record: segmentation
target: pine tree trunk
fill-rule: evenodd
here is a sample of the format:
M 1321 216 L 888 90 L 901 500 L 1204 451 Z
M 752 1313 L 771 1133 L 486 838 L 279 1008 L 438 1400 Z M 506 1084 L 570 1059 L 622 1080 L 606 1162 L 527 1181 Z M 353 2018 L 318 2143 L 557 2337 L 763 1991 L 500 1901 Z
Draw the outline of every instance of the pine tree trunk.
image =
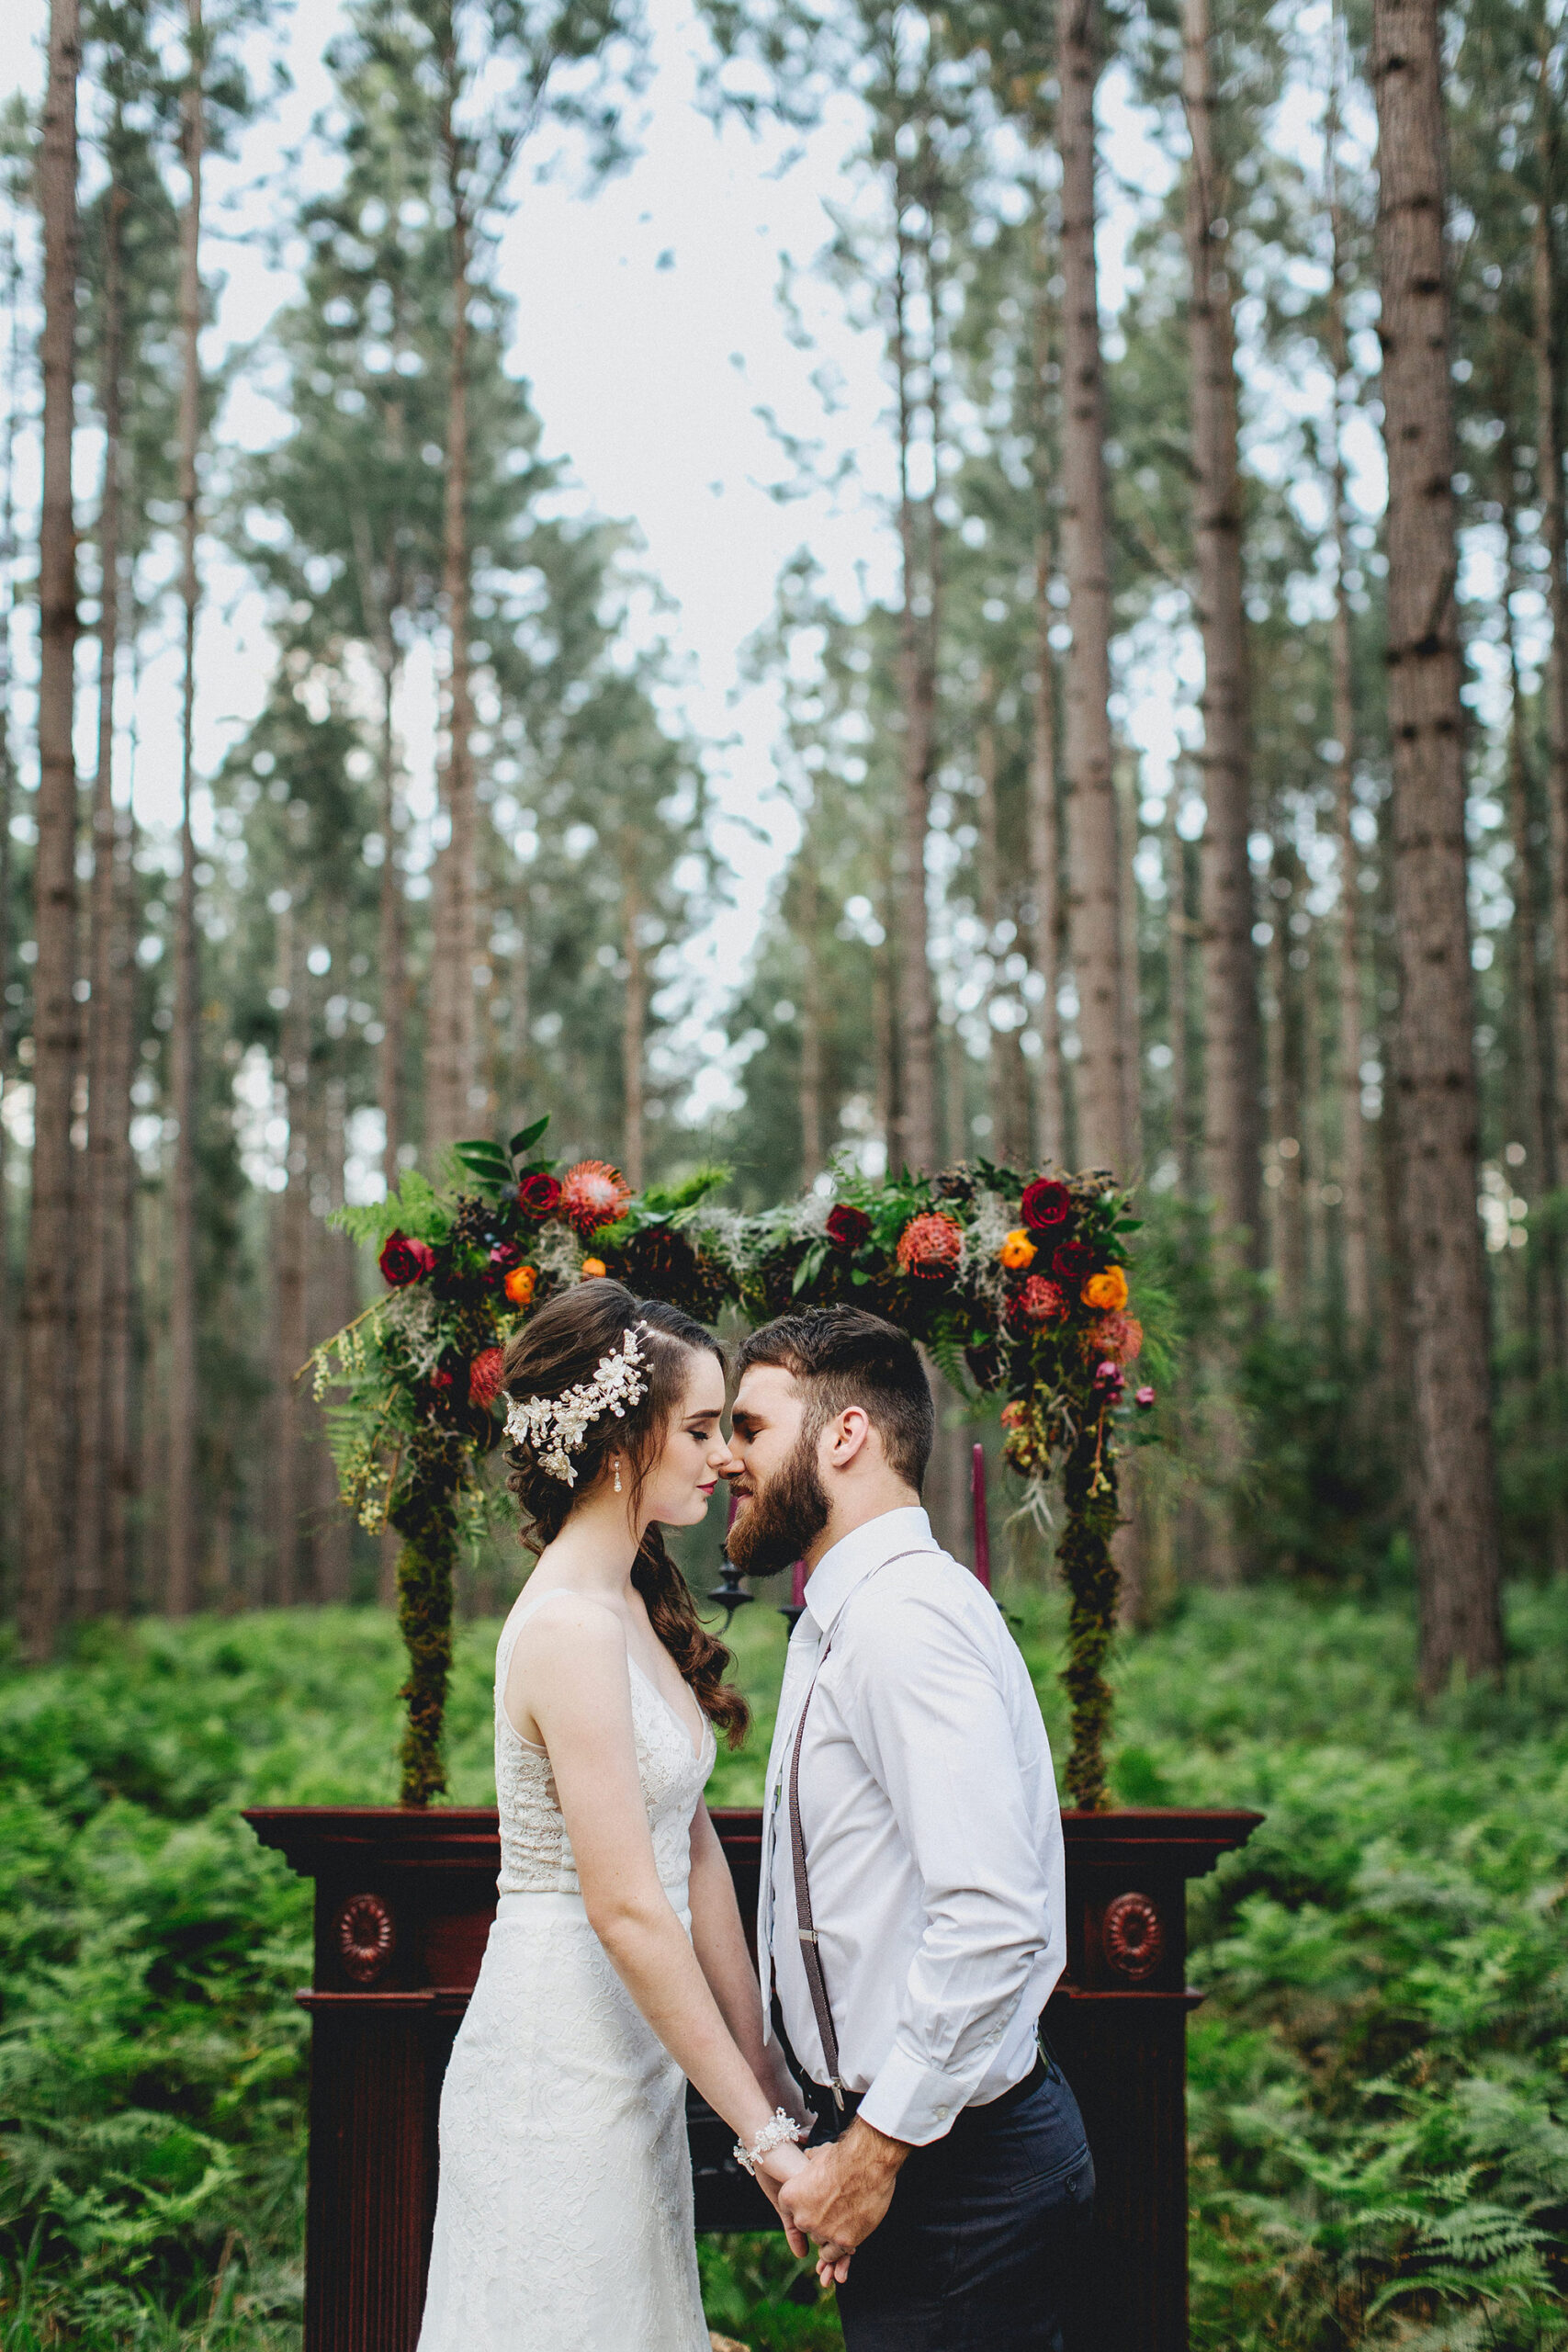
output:
M 1478 1216 L 1479 1122 L 1466 885 L 1465 804 L 1448 279 L 1446 275 L 1440 36 L 1437 0 L 1374 0 L 1371 74 L 1379 124 L 1378 267 L 1382 297 L 1382 383 L 1388 468 L 1388 668 L 1393 777 L 1394 915 L 1402 995 L 1396 1075 L 1400 1133 L 1400 1239 L 1410 1287 L 1421 1684 L 1430 1691 L 1446 1684 L 1456 1667 L 1476 1675 L 1496 1670 L 1502 1657 L 1499 1540 L 1489 1376 L 1489 1321 Z
M 81 1052 L 77 1001 L 76 783 L 73 741 L 77 589 L 72 479 L 78 237 L 76 91 L 82 52 L 77 0 L 51 0 L 47 86 L 38 171 L 44 238 L 43 413 L 39 560 L 39 786 L 36 804 L 32 1196 L 23 1307 L 24 1469 L 19 1629 L 25 1655 L 39 1659 L 52 1648 L 73 1558 L 76 1396 L 75 1364 L 73 1097 Z
M 807 831 L 797 864 L 798 921 L 801 947 L 801 1022 L 799 1104 L 802 1142 L 801 1183 L 809 1185 L 824 1165 L 822 1078 L 822 1035 L 818 940 L 820 904 L 813 843 Z
M 452 319 L 445 490 L 443 594 L 449 645 L 446 701 L 446 741 L 440 791 L 449 830 L 435 876 L 433 957 L 425 1080 L 426 1156 L 469 1134 L 476 1072 L 474 970 L 476 953 L 477 809 L 472 761 L 472 707 L 469 646 L 471 582 L 468 521 L 468 353 L 470 331 L 470 228 L 464 185 L 460 133 L 455 117 L 461 67 L 454 51 L 446 61 L 446 85 L 443 128 L 452 220 Z
M 647 980 L 639 930 L 641 901 L 636 876 L 637 840 L 629 831 L 623 838 L 622 951 L 626 967 L 623 1023 L 623 1170 L 635 1193 L 642 1190 L 644 1180 Z
M 199 517 L 197 457 L 200 425 L 201 179 L 205 132 L 200 0 L 188 0 L 190 66 L 182 103 L 182 140 L 190 188 L 182 231 L 180 310 L 183 366 L 180 408 L 180 492 L 182 510 L 184 656 L 180 875 L 175 925 L 173 1089 L 175 1136 L 169 1325 L 169 1448 L 165 1539 L 167 1550 L 165 1607 L 177 1617 L 197 1602 L 198 1530 L 196 1460 L 198 1408 L 197 1227 L 199 982 L 193 831 L 195 648 L 199 591 L 197 557 Z
M 107 1191 L 100 1340 L 104 1406 L 102 1434 L 106 1463 L 103 1544 L 104 1605 L 113 1614 L 125 1614 L 130 1600 L 130 1511 L 138 1486 L 133 1402 L 137 1168 L 130 1136 L 132 1086 L 137 1052 L 135 936 L 137 904 L 134 818 L 129 800 L 116 814 L 109 1010 L 113 1028 L 105 1082 L 105 1124 L 110 1136 L 104 1179 Z
M 1546 592 L 1551 634 L 1545 680 L 1549 754 L 1547 790 L 1551 846 L 1550 876 L 1552 954 L 1551 1014 L 1547 1070 L 1552 1099 L 1547 1146 L 1551 1158 L 1542 1173 L 1548 1189 L 1555 1189 L 1568 1162 L 1568 572 L 1562 473 L 1562 391 L 1557 322 L 1559 273 L 1551 198 L 1556 185 L 1559 130 L 1544 54 L 1540 65 L 1540 108 L 1537 144 L 1541 191 L 1535 207 L 1532 241 L 1538 493 L 1541 505 L 1541 536 L 1548 556 Z M 1554 1268 L 1558 1325 L 1563 1318 L 1562 1253 Z
M 275 1395 L 277 1413 L 276 1453 L 271 1492 L 276 1528 L 275 1600 L 279 1607 L 294 1607 L 302 1596 L 301 1518 L 304 1501 L 302 1468 L 303 1404 L 299 1373 L 309 1351 L 307 1285 L 310 1230 L 309 1110 L 310 1024 L 297 912 L 291 906 L 281 921 L 280 984 L 288 992 L 280 1041 L 281 1080 L 288 1129 L 286 1187 L 276 1199 Z
M 1027 814 L 1032 961 L 1043 985 L 1034 1021 L 1040 1047 L 1035 1062 L 1033 1153 L 1037 1167 L 1063 1161 L 1066 1152 L 1059 990 L 1061 915 L 1059 884 L 1059 838 L 1056 792 L 1055 655 L 1049 642 L 1051 610 L 1048 596 L 1050 564 L 1048 541 L 1041 535 L 1036 563 L 1036 684 L 1029 769 Z
M 1105 405 L 1095 250 L 1095 92 L 1100 63 L 1100 27 L 1095 0 L 1068 0 L 1060 16 L 1064 416 L 1062 429 L 1063 567 L 1068 589 L 1072 643 L 1066 667 L 1064 772 L 1069 852 L 1069 943 L 1079 1006 L 1080 1055 L 1075 1073 L 1078 1158 L 1125 1176 L 1130 1161 L 1119 842 L 1109 712 L 1111 597 L 1103 454 Z
M 1359 901 L 1359 849 L 1353 829 L 1355 768 L 1359 736 L 1354 689 L 1353 646 L 1347 582 L 1350 564 L 1343 395 L 1350 368 L 1343 311 L 1344 235 L 1337 175 L 1338 101 L 1336 79 L 1327 127 L 1328 198 L 1333 256 L 1328 297 L 1330 354 L 1336 377 L 1331 476 L 1336 557 L 1336 580 L 1330 634 L 1333 731 L 1339 749 L 1335 772 L 1336 826 L 1338 848 L 1339 885 L 1337 914 L 1339 1161 L 1346 1318 L 1353 1343 L 1365 1337 L 1371 1310 L 1371 1269 L 1368 1152 L 1360 1074 L 1365 1027 Z
M 1172 793 L 1168 820 L 1164 858 L 1167 902 L 1168 1039 L 1170 1055 L 1170 1148 L 1179 1193 L 1185 1197 L 1192 1188 L 1192 1157 L 1189 1096 L 1190 1076 L 1189 1025 L 1189 933 L 1186 846 L 1176 826 L 1177 794 Z
M 1186 190 L 1186 228 L 1191 286 L 1190 322 L 1197 605 L 1204 653 L 1202 775 L 1206 816 L 1201 857 L 1204 1014 L 1204 1118 L 1206 1177 L 1219 1234 L 1243 1262 L 1257 1263 L 1260 1242 L 1260 1105 L 1262 1071 L 1248 844 L 1252 800 L 1251 718 L 1242 573 L 1242 514 L 1231 280 L 1227 266 L 1225 205 L 1214 153 L 1213 79 L 1208 0 L 1182 0 L 1183 99 L 1191 147 Z
M 929 608 L 922 614 L 919 514 L 909 480 L 915 413 L 908 330 L 911 241 L 899 227 L 895 307 L 895 362 L 897 402 L 901 599 L 899 627 L 899 676 L 903 708 L 901 887 L 898 897 L 898 1023 L 902 1078 L 889 1166 L 928 1170 L 936 1164 L 936 1017 L 929 950 L 926 858 L 935 718 L 935 644 L 938 623 L 934 550 L 937 529 L 933 499 L 926 513 L 925 603 Z M 907 198 L 900 193 L 900 221 Z
M 343 1077 L 316 1070 L 309 1091 L 308 1117 L 310 1122 L 308 1195 L 313 1195 L 308 1232 L 308 1345 L 313 1345 L 344 1326 L 355 1313 L 351 1245 L 324 1218 L 343 1204 L 345 1142 L 346 1090 Z M 308 1512 L 315 1596 L 322 1604 L 344 1603 L 348 1598 L 352 1562 L 352 1520 L 339 1503 L 338 1480 L 320 1413 L 308 1394 L 300 1396 L 299 1412 L 307 1431 Z
M 81 1389 L 81 1469 L 78 1491 L 76 1611 L 94 1615 L 104 1606 L 111 1476 L 107 1444 L 109 1363 L 101 1343 L 111 1267 L 115 1210 L 114 1181 L 119 1029 L 115 962 L 119 934 L 117 822 L 113 794 L 116 681 L 120 591 L 119 555 L 123 308 L 121 230 L 127 198 L 117 185 L 106 196 L 101 406 L 105 442 L 98 531 L 100 597 L 96 768 L 93 799 L 89 1012 L 88 1163 L 83 1218 L 84 1321 L 101 1342 L 85 1354 Z
M 1304 1307 L 1304 1261 L 1302 1187 L 1302 1095 L 1299 1053 L 1299 1026 L 1290 968 L 1290 920 L 1293 900 L 1293 860 L 1278 841 L 1283 819 L 1277 817 L 1269 957 L 1273 1001 L 1269 1029 L 1270 1106 L 1274 1172 L 1274 1239 L 1272 1254 L 1277 1311 L 1289 1329 L 1300 1327 Z
M 14 848 L 10 831 L 17 776 L 10 730 L 12 675 L 11 630 L 14 582 L 7 579 L 0 612 L 0 1549 L 13 1558 L 21 1459 L 17 1330 L 18 1300 L 13 1272 L 6 1097 L 13 1077 L 13 1027 L 11 1007 L 4 991 L 12 964 L 11 928 Z M 0 462 L 0 547 L 15 546 L 15 454 L 20 384 L 20 263 L 14 234 L 8 241 L 5 292 L 10 325 L 3 456 Z

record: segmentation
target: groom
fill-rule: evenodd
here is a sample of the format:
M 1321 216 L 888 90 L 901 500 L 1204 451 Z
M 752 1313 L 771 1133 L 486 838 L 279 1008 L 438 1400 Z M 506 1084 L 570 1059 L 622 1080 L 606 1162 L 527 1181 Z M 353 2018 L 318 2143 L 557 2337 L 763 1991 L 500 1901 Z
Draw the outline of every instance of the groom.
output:
M 976 1578 L 939 1547 L 919 1498 L 935 1424 L 929 1382 L 908 1336 L 872 1314 L 843 1306 L 779 1318 L 745 1340 L 733 1418 L 734 1490 L 741 1501 L 728 1546 L 736 1568 L 756 1577 L 806 1561 L 806 1606 L 791 1641 L 767 1773 L 758 1930 L 763 2004 L 832 2141 L 780 2197 L 792 2244 L 857 2248 L 838 2298 L 848 2352 L 1060 2352 L 1062 2303 L 1093 2200 L 1093 2169 L 1073 2092 L 1037 2042 L 1037 2021 L 1066 1960 L 1062 1831 L 1048 1744 L 1029 1676 L 998 1610 Z

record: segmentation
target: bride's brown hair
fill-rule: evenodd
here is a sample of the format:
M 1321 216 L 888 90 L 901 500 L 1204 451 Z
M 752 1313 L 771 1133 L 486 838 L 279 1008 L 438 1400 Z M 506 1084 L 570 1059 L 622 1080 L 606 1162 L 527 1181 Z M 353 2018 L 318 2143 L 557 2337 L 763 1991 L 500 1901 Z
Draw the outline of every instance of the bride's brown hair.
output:
M 637 1298 L 620 1283 L 599 1277 L 560 1292 L 532 1315 L 506 1349 L 503 1389 L 518 1400 L 555 1396 L 592 1380 L 602 1359 L 620 1350 L 627 1329 L 641 1324 L 646 1385 L 644 1395 L 619 1418 L 607 1409 L 591 1423 L 571 1459 L 577 1484 L 570 1486 L 543 1468 L 529 1443 L 509 1444 L 507 1487 L 520 1503 L 523 1542 L 537 1555 L 558 1534 L 577 1499 L 594 1487 L 617 1453 L 628 1466 L 632 1512 L 684 1396 L 691 1355 L 710 1351 L 723 1368 L 724 1353 L 706 1328 L 671 1305 Z M 723 1679 L 732 1654 L 701 1624 L 692 1594 L 657 1525 L 648 1527 L 631 1574 L 653 1629 L 691 1687 L 705 1714 L 726 1732 L 731 1747 L 740 1746 L 750 1724 L 749 1709 L 739 1690 Z

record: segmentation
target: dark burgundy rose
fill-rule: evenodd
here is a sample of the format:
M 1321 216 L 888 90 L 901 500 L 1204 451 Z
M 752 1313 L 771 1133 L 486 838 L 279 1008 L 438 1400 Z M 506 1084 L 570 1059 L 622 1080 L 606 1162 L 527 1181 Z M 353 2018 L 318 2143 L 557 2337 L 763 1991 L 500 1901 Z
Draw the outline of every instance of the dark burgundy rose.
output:
M 830 1212 L 827 1220 L 827 1230 L 829 1238 L 836 1247 L 846 1251 L 852 1251 L 863 1246 L 870 1237 L 872 1225 L 869 1216 L 858 1207 L 845 1204 L 838 1204 Z
M 1053 1180 L 1036 1180 L 1024 1188 L 1021 1203 L 1021 1215 L 1023 1225 L 1032 1232 L 1048 1234 L 1066 1223 L 1071 1211 L 1071 1197 L 1066 1184 Z
M 499 1272 L 502 1272 L 521 1262 L 523 1252 L 519 1244 L 506 1238 L 495 1243 L 489 1251 L 489 1263 Z
M 525 1215 L 536 1221 L 543 1221 L 556 1211 L 561 1196 L 561 1184 L 555 1176 L 542 1171 L 522 1178 L 518 1189 L 519 1204 Z
M 1079 1283 L 1094 1270 L 1096 1254 L 1090 1244 L 1069 1238 L 1057 1246 L 1052 1257 L 1051 1271 L 1059 1281 L 1069 1283 Z
M 434 1251 L 427 1244 L 395 1229 L 384 1245 L 378 1262 L 384 1277 L 391 1286 L 405 1286 L 420 1280 L 433 1270 L 435 1262 Z

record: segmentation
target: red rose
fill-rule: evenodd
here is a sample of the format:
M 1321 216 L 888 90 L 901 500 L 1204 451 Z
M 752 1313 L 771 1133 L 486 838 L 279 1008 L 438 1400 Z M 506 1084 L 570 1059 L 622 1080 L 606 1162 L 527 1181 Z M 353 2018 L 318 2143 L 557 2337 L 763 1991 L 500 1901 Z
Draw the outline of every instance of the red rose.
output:
M 394 1230 L 384 1244 L 378 1261 L 384 1278 L 393 1286 L 404 1286 L 418 1281 L 433 1270 L 435 1261 L 434 1250 L 425 1242 L 410 1238 L 400 1230 Z
M 851 1252 L 863 1245 L 871 1234 L 872 1227 L 870 1216 L 860 1208 L 847 1204 L 838 1204 L 830 1212 L 827 1220 L 827 1232 L 835 1247 Z
M 555 1212 L 560 1200 L 561 1187 L 559 1181 L 551 1174 L 539 1172 L 522 1178 L 518 1187 L 519 1204 L 525 1215 L 536 1221 L 543 1221 Z
M 1071 1198 L 1067 1186 L 1058 1181 L 1036 1180 L 1024 1188 L 1021 1203 L 1021 1216 L 1025 1227 L 1035 1232 L 1047 1233 L 1065 1224 L 1070 1215 Z
M 1008 1320 L 1014 1325 L 1039 1329 L 1047 1328 L 1063 1320 L 1069 1311 L 1069 1300 L 1057 1283 L 1039 1274 L 1030 1274 L 1009 1297 L 1006 1310 Z
M 491 1348 L 484 1351 L 473 1360 L 469 1369 L 468 1397 L 470 1404 L 488 1408 L 499 1392 L 502 1385 L 503 1367 L 503 1351 L 499 1348 Z
M 1069 1283 L 1080 1283 L 1094 1267 L 1096 1253 L 1089 1244 L 1070 1238 L 1058 1244 L 1052 1257 L 1052 1272 L 1059 1281 Z

